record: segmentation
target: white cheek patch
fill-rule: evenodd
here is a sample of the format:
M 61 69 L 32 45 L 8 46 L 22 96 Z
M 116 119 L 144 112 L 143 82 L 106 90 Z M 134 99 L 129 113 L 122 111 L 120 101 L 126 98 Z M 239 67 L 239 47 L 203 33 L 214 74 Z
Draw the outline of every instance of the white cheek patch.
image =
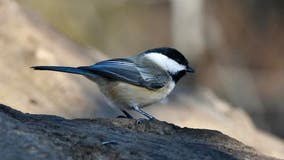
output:
M 180 64 L 164 55 L 159 53 L 154 52 L 152 53 L 148 53 L 144 56 L 147 58 L 158 65 L 165 70 L 170 72 L 171 73 L 175 74 L 176 73 L 185 69 L 187 68 L 185 66 Z

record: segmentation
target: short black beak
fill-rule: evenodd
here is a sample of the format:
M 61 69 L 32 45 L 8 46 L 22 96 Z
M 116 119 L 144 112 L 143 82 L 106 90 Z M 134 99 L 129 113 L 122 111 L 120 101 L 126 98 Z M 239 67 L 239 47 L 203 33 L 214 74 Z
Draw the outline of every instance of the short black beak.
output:
M 186 72 L 189 72 L 194 73 L 196 71 L 194 69 L 188 66 L 186 68 Z

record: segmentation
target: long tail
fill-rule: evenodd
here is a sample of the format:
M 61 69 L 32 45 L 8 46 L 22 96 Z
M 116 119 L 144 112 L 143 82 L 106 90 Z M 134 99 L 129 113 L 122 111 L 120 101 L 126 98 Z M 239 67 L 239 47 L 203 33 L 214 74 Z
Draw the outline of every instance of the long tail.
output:
M 30 67 L 36 70 L 48 70 L 62 72 L 70 73 L 74 74 L 78 74 L 86 76 L 93 76 L 94 74 L 89 71 L 86 70 L 73 67 L 56 66 L 55 66 L 32 66 L 34 67 Z

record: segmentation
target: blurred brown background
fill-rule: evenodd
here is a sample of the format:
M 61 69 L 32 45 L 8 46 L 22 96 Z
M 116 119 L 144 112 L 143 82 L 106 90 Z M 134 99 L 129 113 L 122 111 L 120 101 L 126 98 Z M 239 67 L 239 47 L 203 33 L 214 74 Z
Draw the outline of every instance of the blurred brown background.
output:
M 73 0 L 44 0 L 40 1 L 28 0 L 17 0 L 44 17 L 55 27 L 76 41 L 84 45 L 97 48 L 112 57 L 126 56 L 150 48 L 164 46 L 173 46 L 182 51 L 191 61 L 197 69 L 195 83 L 207 86 L 236 106 L 243 107 L 250 113 L 260 127 L 270 130 L 280 136 L 284 137 L 284 128 L 280 125 L 284 120 L 284 73 L 283 51 L 284 47 L 284 2 L 277 0 L 268 1 L 264 0 L 252 1 L 219 0 L 214 2 L 208 1 L 192 1 L 180 0 L 174 1 L 159 0 L 155 1 L 123 0 L 112 1 L 86 0 L 81 1 Z
M 284 128 L 282 123 L 284 119 L 284 67 L 283 63 L 284 55 L 284 1 L 278 0 L 250 0 L 218 0 L 214 1 L 206 0 L 107 0 L 103 1 L 97 0 L 43 0 L 39 1 L 31 0 L 17 0 L 24 8 L 24 13 L 33 19 L 31 23 L 23 18 L 16 19 L 13 17 L 9 19 L 9 25 L 4 29 L 15 27 L 11 32 L 28 32 L 27 37 L 20 40 L 20 44 L 27 44 L 31 45 L 27 52 L 25 67 L 36 65 L 71 65 L 76 66 L 90 64 L 108 57 L 117 57 L 130 55 L 154 47 L 169 46 L 174 47 L 184 53 L 197 72 L 184 78 L 171 96 L 168 104 L 157 107 L 149 107 L 148 111 L 157 114 L 159 118 L 165 120 L 185 126 L 219 129 L 234 134 L 240 139 L 248 143 L 252 139 L 246 137 L 255 136 L 253 132 L 240 136 L 238 132 L 246 132 L 246 127 L 241 121 L 247 121 L 245 110 L 250 116 L 258 128 L 284 138 Z M 28 70 L 23 70 L 32 79 L 30 85 L 34 88 L 19 89 L 19 80 L 22 76 L 16 79 L 11 76 L 11 81 L 0 77 L 0 86 L 4 88 L 11 82 L 15 92 L 10 91 L 13 95 L 24 90 L 29 95 L 25 98 L 16 98 L 3 93 L 3 89 L 0 97 L 1 103 L 17 106 L 25 112 L 63 115 L 67 117 L 79 117 L 114 116 L 110 108 L 100 106 L 107 106 L 98 92 L 91 82 L 80 77 L 54 73 L 38 73 Z M 15 58 L 5 54 L 7 65 L 15 63 Z M 284 150 L 281 142 L 279 154 L 272 154 L 275 149 L 268 154 L 279 155 Z M 262 147 L 268 142 L 263 137 L 255 141 L 263 141 Z M 0 56 L 6 51 L 6 44 L 2 46 Z M 23 51 L 19 49 L 16 54 L 20 56 Z M 43 27 L 48 23 L 53 29 Z M 13 25 L 14 21 L 19 21 L 19 25 Z M 61 38 L 58 34 L 63 35 L 70 38 Z M 8 16 L 2 9 L 2 16 Z M 228 121 L 228 117 L 233 120 L 234 124 Z M 7 37 L 7 44 L 12 45 Z M 1 0 L 2 5 L 8 1 Z M 46 95 L 38 98 L 38 94 Z M 20 26 L 26 23 L 25 28 Z M 23 59 L 18 57 L 17 62 Z M 99 53 L 96 49 L 100 50 L 103 54 Z M 219 111 L 215 113 L 214 107 Z M 17 16 L 24 14 L 20 12 Z M 235 129 L 235 125 L 240 127 Z M 193 120 L 198 119 L 197 123 Z

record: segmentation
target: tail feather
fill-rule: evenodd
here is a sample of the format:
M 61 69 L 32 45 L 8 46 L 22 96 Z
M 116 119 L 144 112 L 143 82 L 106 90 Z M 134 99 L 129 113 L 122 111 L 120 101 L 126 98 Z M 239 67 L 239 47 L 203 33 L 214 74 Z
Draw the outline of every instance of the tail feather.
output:
M 90 76 L 95 75 L 89 71 L 73 67 L 56 66 L 32 66 L 34 67 L 30 67 L 33 68 L 35 70 L 47 70 L 54 71 L 63 72 L 75 74 L 85 75 L 86 76 Z

